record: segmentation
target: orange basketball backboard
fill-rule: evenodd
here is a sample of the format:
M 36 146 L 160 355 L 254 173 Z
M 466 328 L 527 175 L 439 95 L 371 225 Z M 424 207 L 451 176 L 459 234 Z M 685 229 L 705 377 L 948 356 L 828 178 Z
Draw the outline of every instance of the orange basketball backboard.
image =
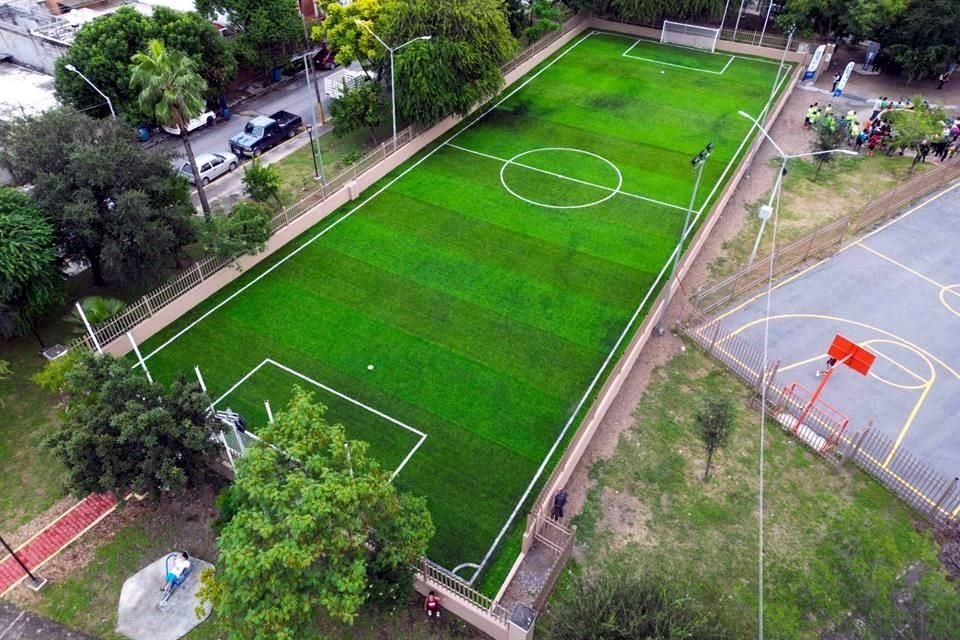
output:
M 834 339 L 828 350 L 829 357 L 834 358 L 848 366 L 862 375 L 866 375 L 877 357 L 855 343 L 837 334 Z

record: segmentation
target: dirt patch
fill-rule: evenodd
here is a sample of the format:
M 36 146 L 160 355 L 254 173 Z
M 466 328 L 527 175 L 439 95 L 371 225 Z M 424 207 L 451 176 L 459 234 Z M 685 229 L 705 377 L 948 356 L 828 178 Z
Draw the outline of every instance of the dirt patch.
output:
M 601 531 L 609 534 L 612 550 L 617 550 L 629 544 L 641 547 L 651 547 L 656 542 L 651 538 L 646 524 L 652 515 L 650 509 L 644 502 L 628 493 L 603 487 L 601 497 L 601 503 L 603 510 L 603 518 L 600 524 Z

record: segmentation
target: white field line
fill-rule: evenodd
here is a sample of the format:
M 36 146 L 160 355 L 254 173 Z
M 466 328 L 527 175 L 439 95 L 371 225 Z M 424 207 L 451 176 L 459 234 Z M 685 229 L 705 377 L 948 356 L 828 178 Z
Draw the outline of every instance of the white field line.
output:
M 265 361 L 286 372 L 353 404 L 398 426 L 420 436 L 416 445 L 411 449 L 398 466 L 390 475 L 391 482 L 406 465 L 427 437 L 427 434 L 395 418 L 349 396 L 273 360 L 269 358 Z
M 293 376 L 324 390 L 389 422 L 419 436 L 417 443 L 407 454 L 396 469 L 391 473 L 390 480 L 392 481 L 403 468 L 427 438 L 427 434 L 395 418 L 364 403 L 291 368 L 269 358 L 266 358 L 232 386 L 213 403 L 216 404 L 225 399 L 265 365 L 269 364 Z
M 215 406 L 232 393 L 252 376 L 260 369 L 269 362 L 269 359 L 265 359 L 252 369 L 225 392 L 215 400 L 212 402 L 212 406 Z
M 685 207 L 653 199 L 614 188 L 600 185 L 529 165 L 524 163 L 502 158 L 489 154 L 464 147 L 447 142 L 444 144 L 453 148 L 503 163 L 520 167 L 548 175 L 605 191 L 630 197 L 686 212 Z
M 685 237 L 677 245 L 666 261 L 655 280 L 634 312 L 595 376 L 573 411 L 553 445 L 502 529 L 469 582 L 472 585 L 486 564 L 514 519 L 561 441 L 628 333 L 645 305 L 662 278 L 666 269 L 672 262 L 675 254 L 681 250 L 687 238 Z M 693 232 L 704 210 L 742 150 L 753 134 L 757 125 L 751 125 L 747 133 L 703 204 L 697 212 L 688 228 L 688 235 Z M 761 112 L 762 115 L 769 109 L 770 99 Z M 789 74 L 785 74 L 780 84 L 784 82 Z
M 734 59 L 734 56 L 730 55 L 724 67 L 719 71 L 710 70 L 697 67 L 692 67 L 663 61 L 634 55 L 630 55 L 630 51 L 643 40 L 638 39 L 635 43 L 628 48 L 625 52 L 621 54 L 624 57 L 677 68 L 716 75 L 723 75 Z M 665 46 L 674 46 L 668 44 Z M 713 55 L 720 55 L 718 54 L 710 54 Z
M 596 34 L 617 37 L 628 40 L 635 41 L 631 48 L 640 42 L 645 42 L 661 46 L 679 48 L 704 54 L 725 57 L 730 57 L 747 61 L 771 64 L 779 64 L 779 61 L 770 60 L 760 57 L 755 57 L 724 53 L 707 51 L 708 50 L 672 43 L 664 43 L 644 38 L 637 38 L 636 36 L 614 32 L 601 30 L 592 32 Z
M 398 181 L 456 138 L 518 92 L 580 44 L 596 32 L 592 31 L 580 38 L 542 68 L 507 94 L 500 100 L 450 137 L 444 144 L 440 144 L 379 189 L 368 198 L 350 210 L 271 266 L 262 273 L 196 319 L 143 358 L 145 362 L 225 305 L 272 272 L 329 231 L 351 216 L 367 203 L 372 201 Z M 138 362 L 133 368 L 140 366 Z
M 0 635 L 0 640 L 2 640 L 13 627 L 24 617 L 26 613 L 25 611 L 21 611 L 16 617 L 4 630 Z
M 308 376 L 269 358 L 264 361 L 288 373 L 355 405 L 419 436 L 426 437 L 425 433 L 401 421 L 333 388 L 323 384 L 316 380 Z

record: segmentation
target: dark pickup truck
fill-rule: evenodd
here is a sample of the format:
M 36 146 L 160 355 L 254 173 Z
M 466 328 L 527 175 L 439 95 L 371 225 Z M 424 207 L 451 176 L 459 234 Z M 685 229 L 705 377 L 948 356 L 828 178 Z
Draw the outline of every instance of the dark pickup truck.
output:
M 284 140 L 293 137 L 303 126 L 302 117 L 282 110 L 268 116 L 258 116 L 248 121 L 243 131 L 230 139 L 230 150 L 238 156 L 257 157 L 263 152 L 275 146 Z

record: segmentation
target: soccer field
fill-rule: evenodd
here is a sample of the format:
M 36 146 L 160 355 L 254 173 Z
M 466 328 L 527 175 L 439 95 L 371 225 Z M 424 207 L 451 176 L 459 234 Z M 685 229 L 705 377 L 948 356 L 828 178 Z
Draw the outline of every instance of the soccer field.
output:
M 760 116 L 779 70 L 776 63 L 638 41 L 628 37 L 594 32 L 576 39 L 504 93 L 493 108 L 390 174 L 362 195 L 141 346 L 151 373 L 164 382 L 198 364 L 218 408 L 230 407 L 246 415 L 252 432 L 266 420 L 264 399 L 277 411 L 287 403 L 294 383 L 313 391 L 353 438 L 364 439 L 401 489 L 426 496 L 438 530 L 428 555 L 469 580 L 495 555 L 497 544 L 537 490 L 619 352 L 650 306 L 678 241 L 693 184 L 690 158 L 711 141 L 716 149 L 707 162 L 695 210 L 702 211 L 717 197 L 749 142 L 750 124 L 737 110 Z

